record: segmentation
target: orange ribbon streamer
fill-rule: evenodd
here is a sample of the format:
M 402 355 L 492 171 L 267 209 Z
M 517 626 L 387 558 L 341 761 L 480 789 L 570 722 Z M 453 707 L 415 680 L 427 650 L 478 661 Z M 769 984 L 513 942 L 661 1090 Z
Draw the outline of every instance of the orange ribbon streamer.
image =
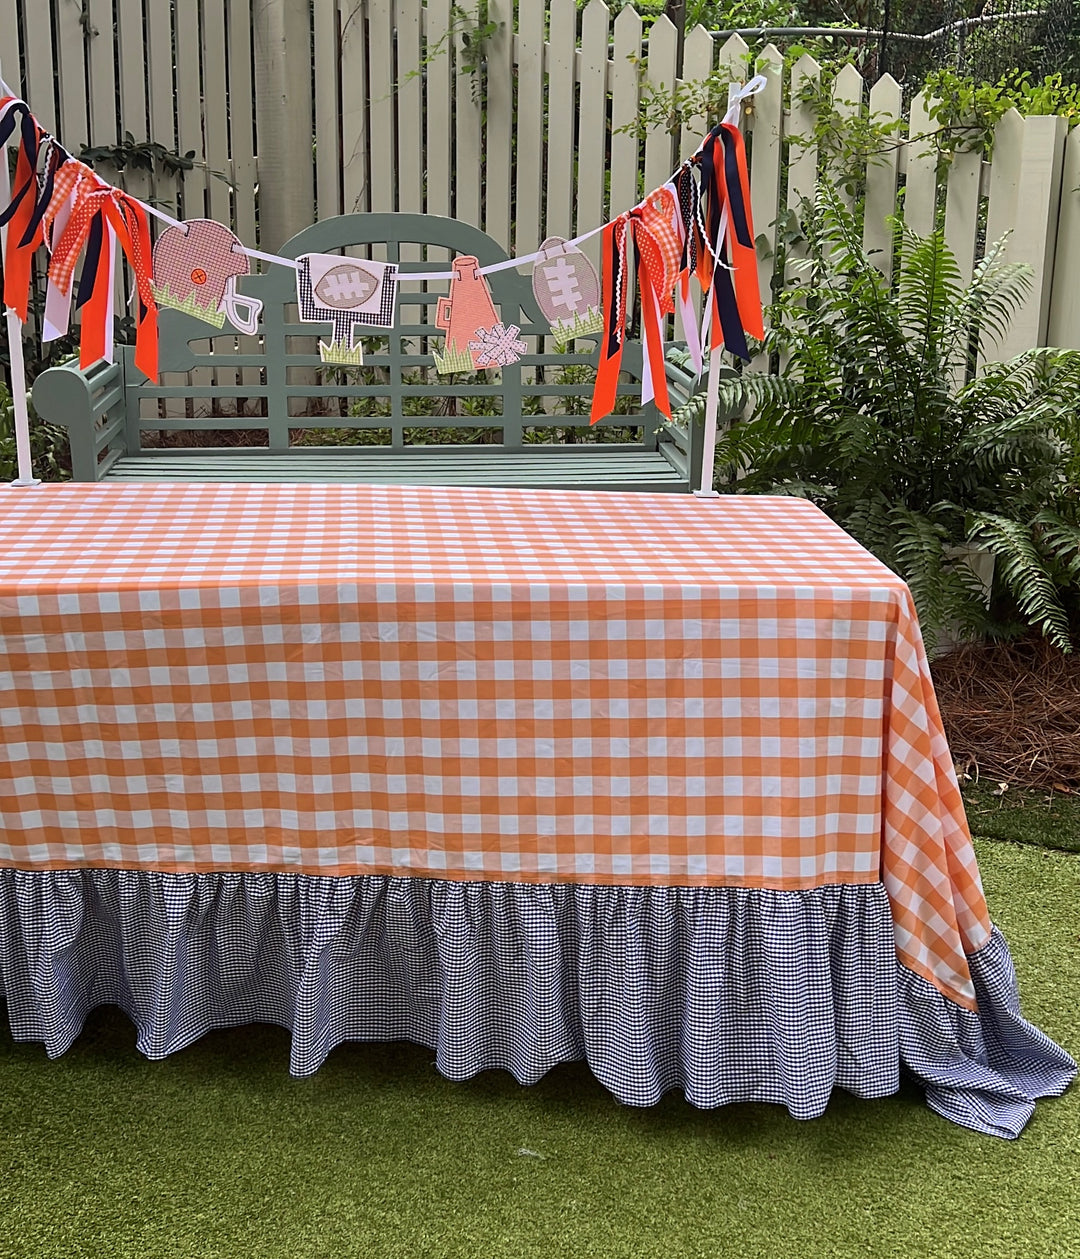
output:
M 14 196 L 18 196 L 22 190 L 22 198 L 8 222 L 8 232 L 4 263 L 4 303 L 15 312 L 23 323 L 27 321 L 32 260 L 33 254 L 43 241 L 41 225 L 36 228 L 27 244 L 21 244 L 34 214 L 36 185 L 36 151 L 45 135 L 28 113 L 36 137 L 35 154 L 28 153 L 25 142 L 18 148 L 14 185 Z M 7 96 L 0 99 L 0 110 L 14 102 L 12 108 L 27 108 L 18 98 Z M 6 147 L 2 147 L 0 153 L 6 161 Z
M 619 216 L 602 234 L 605 328 L 589 423 L 594 424 L 614 410 L 626 326 L 627 248 L 632 243 L 637 257 L 637 275 L 642 298 L 642 319 L 649 373 L 657 408 L 671 419 L 660 319 L 674 311 L 674 291 L 680 271 L 682 247 L 674 222 L 675 200 L 670 190 L 664 187 L 651 194 L 641 205 Z
M 135 279 L 140 305 L 134 363 L 150 380 L 158 377 L 157 307 L 151 289 L 152 253 L 148 220 L 140 205 L 118 189 L 102 184 L 88 168 L 74 161 L 66 164 L 57 174 L 53 197 L 45 216 L 51 225 L 59 209 L 73 192 L 75 201 L 59 241 L 54 242 L 48 277 L 65 294 L 69 291 L 76 261 L 87 240 L 94 217 L 101 214 L 103 227 L 113 232 L 131 266 Z M 101 358 L 104 350 L 104 332 L 109 289 L 107 268 L 99 266 L 94 279 L 94 291 L 84 305 L 80 343 L 80 364 L 84 369 Z

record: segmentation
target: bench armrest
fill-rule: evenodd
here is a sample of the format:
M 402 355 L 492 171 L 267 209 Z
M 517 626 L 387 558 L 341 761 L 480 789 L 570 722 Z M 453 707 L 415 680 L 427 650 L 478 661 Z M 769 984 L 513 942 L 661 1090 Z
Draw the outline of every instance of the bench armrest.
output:
M 89 482 L 101 480 L 112 465 L 126 450 L 126 403 L 122 364 L 102 361 L 83 371 L 75 360 L 46 369 L 35 379 L 31 393 L 35 409 L 41 418 L 51 424 L 65 428 L 69 435 L 73 480 Z

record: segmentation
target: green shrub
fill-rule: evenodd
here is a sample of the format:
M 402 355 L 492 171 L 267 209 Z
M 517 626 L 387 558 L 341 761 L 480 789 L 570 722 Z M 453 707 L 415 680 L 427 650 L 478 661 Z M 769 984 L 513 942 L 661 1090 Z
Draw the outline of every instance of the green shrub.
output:
M 67 434 L 64 430 L 45 423 L 34 412 L 31 404 L 29 408 L 31 457 L 34 475 L 42 480 L 57 481 L 70 479 L 70 459 Z M 13 480 L 17 475 L 17 452 L 14 421 L 14 408 L 10 390 L 0 381 L 0 483 Z

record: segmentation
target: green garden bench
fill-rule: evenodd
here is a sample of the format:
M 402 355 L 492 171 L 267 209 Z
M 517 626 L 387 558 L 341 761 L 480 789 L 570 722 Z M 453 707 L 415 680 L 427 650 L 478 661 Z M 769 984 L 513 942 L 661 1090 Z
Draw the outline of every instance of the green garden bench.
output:
M 669 423 L 651 406 L 640 406 L 640 347 L 633 341 L 625 347 L 622 412 L 587 428 L 597 350 L 594 338 L 576 340 L 561 353 L 534 299 L 530 277 L 510 268 L 488 276 L 502 323 L 519 325 L 528 350 L 521 361 L 492 373 L 444 378 L 435 375 L 431 352 L 445 334 L 434 325 L 435 302 L 447 292 L 447 282 L 398 284 L 396 326 L 366 342 L 363 368 L 335 368 L 321 362 L 317 342 L 332 326 L 298 322 L 293 269 L 271 265 L 265 274 L 240 278 L 239 291 L 264 303 L 257 335 L 244 337 L 227 322 L 221 331 L 179 310 L 162 309 L 159 321 L 161 383 L 148 381 L 134 366 L 131 347 L 117 347 L 117 360 L 81 371 L 75 362 L 48 368 L 35 382 L 32 399 L 41 418 L 68 430 L 75 480 L 419 483 L 685 492 L 697 485 L 701 466 L 702 425 Z M 447 270 L 454 254 L 474 255 L 482 266 L 507 259 L 502 247 L 480 230 L 452 219 L 413 214 L 355 214 L 325 220 L 302 231 L 280 250 L 284 256 L 345 251 L 399 264 L 402 273 Z M 693 377 L 673 361 L 667 369 L 674 408 L 693 391 Z M 214 445 L 177 445 L 170 432 L 212 432 Z

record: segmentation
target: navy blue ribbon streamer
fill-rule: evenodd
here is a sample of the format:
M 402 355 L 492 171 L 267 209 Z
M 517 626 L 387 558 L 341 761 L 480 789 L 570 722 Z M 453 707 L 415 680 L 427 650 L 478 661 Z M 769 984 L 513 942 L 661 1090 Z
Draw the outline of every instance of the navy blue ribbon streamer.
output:
M 744 359 L 749 359 L 749 352 L 728 264 L 726 242 L 720 238 L 723 201 L 728 201 L 730 217 L 734 208 L 732 204 L 732 180 L 727 160 L 729 147 L 725 140 L 725 132 L 721 124 L 710 132 L 701 155 L 702 184 L 707 196 L 709 237 L 720 261 L 713 266 L 713 291 L 715 306 L 726 349 Z M 718 138 L 724 143 L 724 167 L 717 172 L 713 158 L 714 142 Z M 739 188 L 738 202 L 743 218 L 743 230 L 746 235 L 745 214 L 738 179 L 738 167 L 734 163 L 734 185 Z
M 0 212 L 0 226 L 5 225 L 12 219 L 30 188 L 36 184 L 36 168 L 38 156 L 38 130 L 36 122 L 25 102 L 15 101 L 0 121 L 0 152 L 13 133 L 18 116 L 21 115 L 22 146 L 26 152 L 31 170 L 30 177 L 24 185 L 14 193 L 8 206 Z
M 747 344 L 730 272 L 725 264 L 728 262 L 726 248 L 721 241 L 719 249 L 720 264 L 715 267 L 713 284 L 714 298 L 726 349 L 745 360 L 751 358 Z
M 622 330 L 619 326 L 618 296 L 622 289 L 624 278 L 622 273 L 623 265 L 623 253 L 618 244 L 618 225 L 610 232 L 611 252 L 611 280 L 610 291 L 607 295 L 608 302 L 607 323 L 608 335 L 606 357 L 611 358 L 618 354 L 622 341 Z
M 704 193 L 704 201 L 707 212 L 707 221 L 704 226 L 707 239 L 716 243 L 719 232 L 721 211 L 720 199 L 717 195 L 717 175 L 713 158 L 714 142 L 722 132 L 719 126 L 710 131 L 703 145 L 699 158 L 699 166 L 701 173 L 701 188 Z
M 685 164 L 679 171 L 676 181 L 679 211 L 683 224 L 684 236 L 679 269 L 693 273 L 697 266 L 697 229 L 700 212 L 700 191 L 690 164 Z
M 99 210 L 91 220 L 86 246 L 84 262 L 79 281 L 76 310 L 80 309 L 90 299 L 96 284 L 103 246 L 104 234 L 103 216 Z
M 44 178 L 34 211 L 28 223 L 27 229 L 20 243 L 20 247 L 27 247 L 32 243 L 34 235 L 42 221 L 52 198 L 57 169 L 70 158 L 66 151 L 54 144 L 51 154 L 44 172 Z
M 738 163 L 736 139 L 726 127 L 721 127 L 721 136 L 724 147 L 724 166 L 725 184 L 730 221 L 735 231 L 736 238 L 739 244 L 753 249 L 754 243 L 751 237 L 748 217 L 744 199 Z

